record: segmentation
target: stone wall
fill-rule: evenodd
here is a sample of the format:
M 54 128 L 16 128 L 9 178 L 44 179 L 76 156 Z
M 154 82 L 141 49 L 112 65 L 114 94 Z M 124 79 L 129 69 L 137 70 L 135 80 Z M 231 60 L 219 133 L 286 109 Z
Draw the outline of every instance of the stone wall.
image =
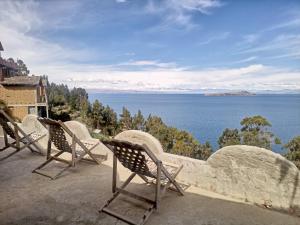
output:
M 130 141 L 139 144 L 146 144 L 161 160 L 177 164 L 183 164 L 183 168 L 178 177 L 179 181 L 227 196 L 249 202 L 276 208 L 290 209 L 291 208 L 300 207 L 300 178 L 299 171 L 295 165 L 280 155 L 265 149 L 251 146 L 236 145 L 223 148 L 217 151 L 206 161 L 198 160 L 182 156 L 175 155 L 163 152 L 163 149 L 159 141 L 149 134 L 139 131 L 132 130 L 122 132 L 115 137 L 116 139 Z M 86 127 L 81 123 L 74 121 L 70 121 L 65 123 L 75 134 L 79 139 L 86 140 L 96 140 L 91 137 Z M 22 126 L 27 130 L 38 130 L 43 133 L 46 129 L 36 120 L 36 116 L 28 115 L 23 119 Z M 94 150 L 100 154 L 109 153 L 108 163 L 111 164 L 111 152 L 102 143 Z M 45 150 L 47 145 L 47 136 L 39 142 Z
M 0 99 L 2 99 L 9 105 L 13 104 L 14 105 L 18 104 L 19 105 L 24 104 L 28 105 L 29 104 L 35 104 L 36 100 L 36 87 L 29 87 L 4 86 L 0 86 Z
M 131 141 L 140 144 L 139 138 L 143 135 L 143 139 L 148 139 L 145 143 L 151 149 L 155 151 L 156 155 L 164 161 L 184 165 L 183 169 L 177 178 L 182 182 L 200 187 L 204 189 L 245 201 L 277 208 L 282 208 L 287 209 L 296 207 L 300 207 L 300 176 L 299 171 L 295 165 L 280 155 L 265 149 L 251 146 L 240 145 L 224 147 L 211 155 L 207 161 L 193 159 L 187 157 L 164 153 L 162 147 L 156 139 L 150 135 L 140 131 L 125 131 L 114 137 L 117 139 Z

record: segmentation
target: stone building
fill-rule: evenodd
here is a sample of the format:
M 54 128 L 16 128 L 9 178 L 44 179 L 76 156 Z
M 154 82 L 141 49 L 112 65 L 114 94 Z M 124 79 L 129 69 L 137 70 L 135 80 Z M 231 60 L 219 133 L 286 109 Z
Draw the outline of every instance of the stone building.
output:
M 48 116 L 48 104 L 46 92 L 46 82 L 39 76 L 22 76 L 18 75 L 18 67 L 16 63 L 9 61 L 5 60 L 0 55 L 0 99 L 4 101 L 12 111 L 13 116 L 21 120 L 28 114 L 34 114 L 40 116 Z M 3 51 L 3 48 L 0 41 L 0 51 Z

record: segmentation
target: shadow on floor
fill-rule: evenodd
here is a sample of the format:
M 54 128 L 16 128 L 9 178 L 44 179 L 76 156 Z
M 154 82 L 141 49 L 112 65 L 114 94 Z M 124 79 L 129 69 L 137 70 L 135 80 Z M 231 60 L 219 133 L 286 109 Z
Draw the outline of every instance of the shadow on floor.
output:
M 30 171 L 44 161 L 44 157 L 32 154 L 28 151 L 24 151 L 0 163 L 0 225 L 30 225 L 34 224 L 41 225 L 50 224 L 59 225 L 76 224 L 74 225 L 93 224 L 125 224 L 105 214 L 99 214 L 98 210 L 111 195 L 111 190 L 112 168 L 104 165 L 97 165 L 81 162 L 78 166 L 68 171 L 61 177 L 56 180 L 51 180 L 37 174 L 32 174 Z M 294 225 L 299 224 L 299 218 L 273 211 L 268 210 L 251 205 L 243 204 L 216 199 L 190 193 L 186 193 L 184 197 L 179 196 L 174 192 L 168 191 L 161 201 L 161 207 L 159 212 L 154 212 L 146 224 L 153 225 L 159 224 L 166 225 L 185 224 L 206 225 L 229 224 L 236 225 L 240 224 L 281 225 Z M 130 217 L 134 220 L 138 221 L 143 213 L 143 209 L 146 205 L 128 199 L 128 198 L 121 197 L 116 199 L 112 207 L 121 213 Z M 154 188 L 148 185 L 134 183 L 129 186 L 129 189 L 137 193 L 141 193 L 150 198 L 153 193 Z

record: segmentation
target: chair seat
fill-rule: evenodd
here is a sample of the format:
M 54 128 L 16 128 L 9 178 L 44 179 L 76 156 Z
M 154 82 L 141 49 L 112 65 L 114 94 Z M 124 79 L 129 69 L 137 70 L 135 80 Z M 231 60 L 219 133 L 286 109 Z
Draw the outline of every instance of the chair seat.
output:
M 93 147 L 99 144 L 99 141 L 91 140 L 80 140 L 83 145 L 88 149 L 95 148 Z M 68 152 L 64 152 L 58 157 L 61 159 L 70 162 L 72 161 L 72 154 Z M 77 144 L 76 143 L 76 147 L 75 151 L 77 155 L 78 156 L 79 156 L 86 153 L 83 149 L 82 147 Z M 59 152 L 60 151 L 56 149 L 52 149 L 51 157 L 52 156 L 53 156 Z M 96 158 L 103 158 L 103 156 L 101 155 L 90 153 Z M 92 158 L 88 155 L 86 155 L 82 158 L 86 159 L 90 159 Z
M 99 141 L 87 140 L 80 140 L 83 145 L 88 149 L 94 148 L 95 146 L 99 144 Z M 76 147 L 76 152 L 79 153 L 85 153 L 85 152 L 81 146 L 77 144 Z
M 22 143 L 27 144 L 40 138 L 45 135 L 37 132 L 34 132 L 32 133 L 28 136 L 26 138 L 22 139 Z
M 177 171 L 179 167 L 178 165 L 172 164 L 166 162 L 162 162 L 162 163 L 164 167 L 173 178 L 174 176 Z M 152 160 L 148 159 L 146 164 L 147 164 L 148 167 L 150 172 L 153 176 L 155 178 L 157 178 L 157 167 L 155 163 Z M 161 172 L 161 180 L 166 180 L 168 179 L 163 172 L 162 174 Z

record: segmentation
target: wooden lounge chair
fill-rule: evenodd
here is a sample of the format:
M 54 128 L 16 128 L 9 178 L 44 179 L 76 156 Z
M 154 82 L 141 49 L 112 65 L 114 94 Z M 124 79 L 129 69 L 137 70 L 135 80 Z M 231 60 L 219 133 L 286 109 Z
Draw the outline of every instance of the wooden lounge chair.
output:
M 55 179 L 65 171 L 71 167 L 75 167 L 77 163 L 81 160 L 86 160 L 94 162 L 98 164 L 107 159 L 107 155 L 97 155 L 90 152 L 99 144 L 99 142 L 93 143 L 85 141 L 79 140 L 76 136 L 63 122 L 54 120 L 47 118 L 38 118 L 39 121 L 47 128 L 49 132 L 49 136 L 47 150 L 47 160 L 31 172 L 48 177 L 52 179 Z M 45 173 L 41 169 L 51 162 L 52 160 L 62 162 L 68 165 L 62 169 L 56 174 L 51 176 L 50 174 Z M 66 152 L 68 156 L 72 155 L 70 160 L 59 156 Z M 71 143 L 69 143 L 67 139 L 66 134 L 71 137 Z M 56 149 L 57 150 L 52 149 L 52 142 Z M 52 153 L 52 151 L 56 151 L 55 153 Z M 86 157 L 88 154 L 89 158 Z
M 177 191 L 180 195 L 184 195 L 183 190 L 175 180 L 176 177 L 182 168 L 183 167 L 171 164 L 164 164 L 148 149 L 146 145 L 141 146 L 141 145 L 134 144 L 124 141 L 115 140 L 103 141 L 103 144 L 107 146 L 113 153 L 113 172 L 112 189 L 113 195 L 99 211 L 100 213 L 103 212 L 120 220 L 129 224 L 135 225 L 139 224 L 140 225 L 145 224 L 147 220 L 154 210 L 159 210 L 160 199 L 170 185 L 174 186 L 173 190 Z M 123 215 L 113 211 L 108 208 L 110 204 L 119 194 L 123 194 L 141 201 L 148 203 L 150 206 L 143 216 L 141 220 L 137 223 Z M 154 200 L 147 198 L 125 190 L 126 187 L 137 174 L 142 179 L 147 183 L 151 183 L 156 185 L 155 198 Z M 123 184 L 121 187 L 117 187 L 117 160 L 119 160 L 123 166 L 129 169 L 132 173 L 129 177 Z
M 40 134 L 36 132 L 33 132 L 27 133 L 8 115 L 5 111 L 1 109 L 0 112 L 0 126 L 1 126 L 3 130 L 4 140 L 5 145 L 0 151 L 1 152 L 11 147 L 16 149 L 15 151 L 0 159 L 0 161 L 1 161 L 8 158 L 18 152 L 19 152 L 24 149 L 28 148 L 31 152 L 35 152 L 41 154 L 42 152 L 38 145 L 35 143 L 39 140 L 45 136 L 47 134 Z M 9 137 L 14 140 L 12 142 L 9 141 Z

